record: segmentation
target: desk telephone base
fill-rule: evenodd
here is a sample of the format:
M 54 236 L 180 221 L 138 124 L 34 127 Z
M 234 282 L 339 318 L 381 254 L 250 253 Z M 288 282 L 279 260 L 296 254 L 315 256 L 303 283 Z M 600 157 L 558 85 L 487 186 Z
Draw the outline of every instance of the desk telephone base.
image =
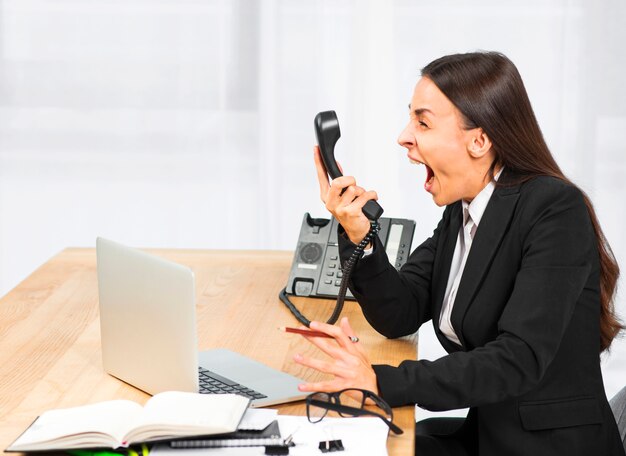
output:
M 339 258 L 337 234 L 338 223 L 336 219 L 312 218 L 309 213 L 305 213 L 302 224 L 286 290 L 289 295 L 315 297 L 331 299 L 337 297 L 341 280 L 343 275 Z M 380 230 L 378 235 L 385 249 L 391 264 L 398 269 L 405 263 L 410 252 L 415 226 L 415 221 L 406 219 L 379 218 Z M 346 295 L 347 299 L 355 300 L 349 290 Z

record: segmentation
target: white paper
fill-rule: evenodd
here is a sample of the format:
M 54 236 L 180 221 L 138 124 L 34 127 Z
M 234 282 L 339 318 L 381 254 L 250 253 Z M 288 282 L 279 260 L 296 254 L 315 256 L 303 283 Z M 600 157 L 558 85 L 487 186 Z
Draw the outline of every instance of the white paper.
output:
M 238 430 L 263 430 L 272 422 L 277 419 L 278 410 L 272 409 L 260 409 L 248 408 L 245 413 L 238 427 Z

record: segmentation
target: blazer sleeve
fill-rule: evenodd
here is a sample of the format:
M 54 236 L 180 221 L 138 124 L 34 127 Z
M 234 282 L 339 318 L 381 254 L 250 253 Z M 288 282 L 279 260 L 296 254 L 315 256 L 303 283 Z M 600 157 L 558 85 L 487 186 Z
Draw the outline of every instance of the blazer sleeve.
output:
M 393 406 L 414 403 L 431 410 L 444 410 L 484 405 L 512 398 L 528 392 L 539 383 L 556 353 L 590 273 L 592 264 L 597 264 L 597 250 L 595 237 L 586 206 L 578 188 L 562 184 L 552 186 L 528 196 L 523 220 L 529 224 L 525 236 L 521 236 L 522 262 L 515 279 L 513 290 L 498 321 L 498 335 L 493 341 L 472 350 L 455 352 L 434 361 L 404 361 L 397 367 L 382 365 L 374 366 L 382 396 Z
M 432 236 L 414 250 L 401 270 L 397 271 L 390 263 L 380 239 L 376 236 L 372 254 L 360 259 L 354 267 L 349 283 L 349 288 L 359 303 L 368 322 L 380 333 L 392 339 L 414 333 L 425 322 L 431 319 L 431 297 L 433 265 L 439 236 L 443 226 L 448 222 L 449 208 L 444 211 L 443 216 Z M 338 242 L 340 255 L 343 263 L 348 259 L 356 246 L 347 237 L 343 228 L 339 226 Z

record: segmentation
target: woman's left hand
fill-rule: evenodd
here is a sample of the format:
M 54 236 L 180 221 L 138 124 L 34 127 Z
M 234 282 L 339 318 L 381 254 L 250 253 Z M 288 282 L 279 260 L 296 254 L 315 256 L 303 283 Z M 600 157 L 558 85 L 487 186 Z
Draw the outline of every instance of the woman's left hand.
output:
M 321 372 L 334 375 L 334 379 L 313 383 L 299 384 L 299 390 L 307 392 L 334 392 L 349 388 L 358 388 L 368 390 L 378 394 L 378 390 L 376 376 L 361 343 L 351 341 L 356 336 L 345 316 L 340 322 L 339 327 L 319 322 L 311 322 L 310 329 L 326 333 L 333 338 L 303 336 L 329 356 L 331 360 L 322 360 L 298 354 L 294 356 L 295 362 Z

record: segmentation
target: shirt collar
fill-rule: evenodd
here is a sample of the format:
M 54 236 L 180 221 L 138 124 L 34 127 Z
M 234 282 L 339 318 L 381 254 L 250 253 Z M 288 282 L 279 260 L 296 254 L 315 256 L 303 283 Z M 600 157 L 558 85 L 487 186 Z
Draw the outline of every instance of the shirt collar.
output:
M 491 181 L 488 183 L 470 203 L 462 199 L 463 217 L 463 224 L 466 224 L 467 220 L 467 215 L 468 213 L 475 225 L 478 226 L 490 199 L 495 189 L 495 184 L 502 172 L 503 168 L 501 168 Z

